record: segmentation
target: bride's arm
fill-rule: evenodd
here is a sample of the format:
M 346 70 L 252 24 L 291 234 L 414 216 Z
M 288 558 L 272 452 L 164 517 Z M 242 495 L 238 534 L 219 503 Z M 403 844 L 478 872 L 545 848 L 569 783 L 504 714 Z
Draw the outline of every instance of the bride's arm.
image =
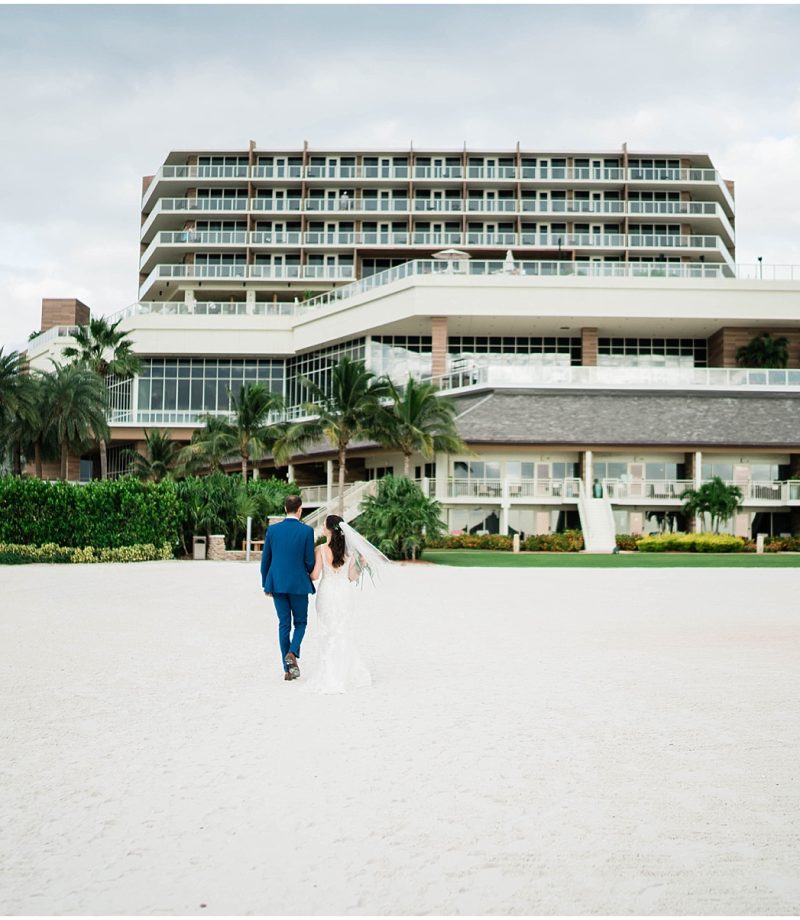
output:
M 315 581 L 320 578 L 323 564 L 322 557 L 323 544 L 321 544 L 315 548 L 315 564 L 313 569 L 310 574 L 311 581 Z
M 350 559 L 348 574 L 348 578 L 351 582 L 355 582 L 359 580 L 361 574 L 357 562 L 358 556 L 357 554 L 353 554 Z

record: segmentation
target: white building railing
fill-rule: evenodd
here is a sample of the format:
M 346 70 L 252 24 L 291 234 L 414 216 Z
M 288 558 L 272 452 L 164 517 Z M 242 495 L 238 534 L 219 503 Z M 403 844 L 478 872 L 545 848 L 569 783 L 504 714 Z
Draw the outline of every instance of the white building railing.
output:
M 516 365 L 505 359 L 459 369 L 440 377 L 431 378 L 443 392 L 479 387 L 501 388 L 506 387 L 605 388 L 680 389 L 771 389 L 800 390 L 800 369 L 699 368 L 695 367 L 585 366 L 524 364 Z

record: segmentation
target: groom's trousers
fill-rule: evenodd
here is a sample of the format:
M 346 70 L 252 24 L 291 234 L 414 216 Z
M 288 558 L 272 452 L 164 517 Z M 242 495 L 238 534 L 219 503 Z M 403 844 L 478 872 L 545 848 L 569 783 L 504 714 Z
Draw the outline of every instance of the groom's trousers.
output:
M 273 599 L 279 622 L 279 641 L 284 670 L 289 671 L 285 661 L 286 654 L 291 651 L 296 657 L 300 658 L 300 648 L 307 624 L 308 602 L 308 594 L 301 594 L 272 593 Z M 292 622 L 294 626 L 293 635 L 291 632 Z

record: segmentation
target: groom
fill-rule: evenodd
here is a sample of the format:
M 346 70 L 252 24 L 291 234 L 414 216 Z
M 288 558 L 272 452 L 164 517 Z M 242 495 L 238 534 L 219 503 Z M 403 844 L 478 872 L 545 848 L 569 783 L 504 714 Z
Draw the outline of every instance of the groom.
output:
M 284 679 L 288 681 L 300 677 L 300 672 L 297 662 L 307 623 L 308 595 L 316 591 L 309 576 L 314 567 L 315 561 L 313 529 L 299 520 L 303 509 L 300 495 L 288 495 L 284 503 L 286 514 L 285 520 L 268 527 L 265 536 L 261 562 L 261 581 L 265 594 L 272 597 L 279 620 L 279 642 L 284 668 Z M 290 636 L 293 621 L 294 633 Z

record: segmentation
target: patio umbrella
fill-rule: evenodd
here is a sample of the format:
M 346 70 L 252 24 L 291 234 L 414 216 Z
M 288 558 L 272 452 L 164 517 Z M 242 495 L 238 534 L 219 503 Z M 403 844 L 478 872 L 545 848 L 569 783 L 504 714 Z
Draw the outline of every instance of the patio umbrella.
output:
M 515 262 L 512 251 L 509 249 L 507 251 L 503 265 L 503 272 L 508 273 L 513 273 L 516 271 L 516 267 Z
M 459 261 L 467 259 L 471 259 L 469 253 L 452 248 L 448 248 L 433 254 L 431 258 L 449 261 Z

